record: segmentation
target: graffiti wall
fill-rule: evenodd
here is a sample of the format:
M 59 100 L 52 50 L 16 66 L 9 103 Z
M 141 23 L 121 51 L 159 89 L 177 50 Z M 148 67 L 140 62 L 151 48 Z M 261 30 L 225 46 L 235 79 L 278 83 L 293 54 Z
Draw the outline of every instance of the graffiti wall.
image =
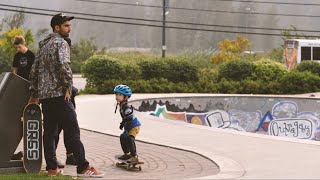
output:
M 147 113 L 168 120 L 176 120 L 194 124 L 218 128 L 249 132 L 277 136 L 304 139 L 320 140 L 320 99 L 316 98 L 299 98 L 277 97 L 241 96 L 237 97 L 233 96 L 221 96 L 215 97 L 211 96 L 209 97 L 192 97 L 170 98 L 138 100 L 132 102 L 133 107 L 139 111 Z

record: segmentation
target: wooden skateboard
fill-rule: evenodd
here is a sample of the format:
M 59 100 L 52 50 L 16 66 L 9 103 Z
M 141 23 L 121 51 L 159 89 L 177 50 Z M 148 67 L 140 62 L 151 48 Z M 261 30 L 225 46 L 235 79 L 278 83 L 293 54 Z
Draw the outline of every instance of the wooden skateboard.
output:
M 116 157 L 115 155 L 115 158 L 118 162 L 116 164 L 117 167 L 121 167 L 124 168 L 129 171 L 132 170 L 136 170 L 140 171 L 142 170 L 141 165 L 142 164 L 143 164 L 145 163 L 140 161 L 138 162 L 131 163 L 126 160 L 122 160 L 118 159 L 121 155 L 117 155 Z
M 23 159 L 24 169 L 25 169 L 27 173 L 36 174 L 37 174 L 41 171 L 42 161 L 42 115 L 41 110 L 39 105 L 35 104 L 28 104 L 25 108 L 23 114 L 23 149 L 24 153 Z

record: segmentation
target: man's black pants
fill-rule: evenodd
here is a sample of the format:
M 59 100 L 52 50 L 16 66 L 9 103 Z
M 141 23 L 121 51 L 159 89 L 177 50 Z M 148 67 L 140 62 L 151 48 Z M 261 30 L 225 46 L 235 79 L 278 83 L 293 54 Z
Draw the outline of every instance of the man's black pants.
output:
M 58 125 L 60 124 L 64 131 L 64 135 L 70 144 L 70 147 L 73 153 L 75 159 L 78 165 L 77 170 L 78 174 L 88 167 L 89 163 L 85 158 L 85 152 L 84 147 L 80 139 L 80 131 L 77 119 L 77 115 L 71 102 L 64 100 L 64 97 L 53 98 L 45 99 L 41 100 L 42 105 L 42 109 L 44 120 L 44 133 L 43 137 L 44 149 L 45 157 L 47 165 L 46 169 L 57 169 L 57 163 L 54 158 L 56 149 L 55 141 L 58 135 Z
M 69 144 L 68 140 L 64 134 L 64 142 L 66 150 L 66 154 L 72 154 L 72 149 L 71 151 L 70 142 Z M 58 135 L 56 139 L 56 145 L 55 143 L 56 148 L 57 148 L 59 141 L 59 136 L 62 130 L 62 126 L 60 123 L 58 126 Z M 70 100 L 72 104 L 74 107 L 75 108 L 76 106 L 75 101 L 75 97 L 77 92 L 72 92 L 71 98 Z

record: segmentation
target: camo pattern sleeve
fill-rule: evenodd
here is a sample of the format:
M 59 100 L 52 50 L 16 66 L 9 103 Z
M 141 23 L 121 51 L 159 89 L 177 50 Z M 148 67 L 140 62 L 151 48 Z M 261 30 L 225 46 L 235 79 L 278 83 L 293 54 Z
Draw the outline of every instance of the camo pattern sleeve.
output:
M 71 95 L 72 85 L 73 84 L 72 77 L 72 73 L 71 69 L 69 65 L 70 59 L 70 49 L 67 43 L 60 35 L 56 33 L 52 33 L 45 39 L 39 43 L 39 51 L 37 55 L 33 66 L 31 72 L 31 79 L 30 89 L 33 96 L 42 99 L 64 96 L 67 90 Z
M 70 63 L 70 48 L 66 41 L 62 41 L 64 42 L 59 42 L 58 51 L 59 56 L 57 65 L 57 69 L 59 69 L 60 76 L 61 78 L 59 82 L 63 92 L 69 91 L 70 95 L 72 92 L 72 88 L 73 82 L 72 71 L 69 65 Z

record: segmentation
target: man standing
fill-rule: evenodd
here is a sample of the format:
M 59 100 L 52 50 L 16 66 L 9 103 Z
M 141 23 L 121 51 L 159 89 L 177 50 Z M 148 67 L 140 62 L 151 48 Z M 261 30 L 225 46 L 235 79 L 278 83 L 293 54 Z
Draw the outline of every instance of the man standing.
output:
M 72 72 L 69 66 L 70 60 L 70 49 L 63 37 L 68 37 L 71 30 L 71 21 L 75 17 L 69 17 L 62 13 L 59 13 L 51 18 L 51 26 L 54 32 L 39 43 L 39 51 L 32 67 L 30 79 L 31 83 L 30 89 L 31 93 L 30 103 L 37 103 L 41 102 L 44 121 L 44 135 L 43 135 L 45 159 L 47 164 L 46 168 L 49 176 L 53 176 L 63 173 L 57 166 L 57 163 L 54 158 L 56 149 L 55 146 L 55 140 L 58 135 L 58 125 L 60 124 L 69 143 L 77 163 L 77 174 L 81 177 L 102 177 L 105 175 L 96 171 L 85 158 L 85 152 L 84 147 L 80 139 L 80 130 L 78 125 L 76 113 L 70 100 L 73 82 L 72 79 Z
M 14 57 L 13 66 L 13 73 L 18 75 L 22 77 L 27 80 L 29 80 L 30 71 L 35 58 L 35 57 L 34 53 L 29 50 L 28 51 L 24 37 L 20 36 L 16 36 L 14 39 L 14 44 L 17 52 Z

